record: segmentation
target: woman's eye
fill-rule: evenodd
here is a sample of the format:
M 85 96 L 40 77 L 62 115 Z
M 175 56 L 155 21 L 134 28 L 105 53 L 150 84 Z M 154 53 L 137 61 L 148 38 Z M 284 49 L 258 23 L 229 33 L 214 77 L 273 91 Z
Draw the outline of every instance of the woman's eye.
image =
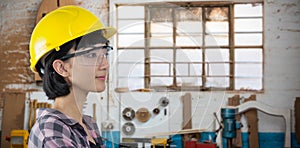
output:
M 85 55 L 85 57 L 90 58 L 96 58 L 97 56 L 97 54 L 95 53 L 89 53 Z

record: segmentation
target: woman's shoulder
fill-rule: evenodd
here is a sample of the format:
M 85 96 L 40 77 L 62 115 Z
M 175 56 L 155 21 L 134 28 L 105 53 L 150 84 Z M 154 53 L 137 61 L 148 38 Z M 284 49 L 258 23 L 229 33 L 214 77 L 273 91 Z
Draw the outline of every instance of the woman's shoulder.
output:
M 77 123 L 74 119 L 72 119 L 58 111 L 53 109 L 48 108 L 38 109 L 38 113 L 36 121 L 36 128 L 42 132 L 46 137 L 49 136 L 58 136 L 58 137 L 63 135 L 67 136 L 71 134 L 71 130 L 70 132 L 71 127 Z M 57 134 L 61 134 L 61 135 L 57 135 Z
M 57 110 L 49 108 L 42 108 L 38 110 L 37 118 L 37 122 L 52 123 L 56 123 L 70 125 L 74 125 L 78 122 L 73 119 L 69 117 Z
M 48 108 L 38 109 L 37 119 L 35 124 L 31 130 L 29 141 L 30 144 L 39 147 L 39 145 L 41 148 L 43 144 L 49 145 L 54 145 L 51 147 L 57 147 L 56 144 L 64 144 L 66 145 L 71 144 L 75 144 L 72 141 L 76 140 L 76 137 L 74 135 L 73 126 L 75 122 L 76 121 L 67 117 L 67 116 L 56 110 Z M 73 140 L 68 140 L 71 139 Z

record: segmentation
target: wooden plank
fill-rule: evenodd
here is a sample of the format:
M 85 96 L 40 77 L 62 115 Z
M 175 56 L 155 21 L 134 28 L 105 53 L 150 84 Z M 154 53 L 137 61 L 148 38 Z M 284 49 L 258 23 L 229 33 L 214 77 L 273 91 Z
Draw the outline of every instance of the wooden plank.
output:
M 58 5 L 59 7 L 69 5 L 75 5 L 75 4 L 74 0 L 59 0 L 59 4 Z
M 295 131 L 297 142 L 298 143 L 300 143 L 300 97 L 296 97 L 294 108 L 295 114 Z
M 24 120 L 25 102 L 26 98 L 24 97 L 26 96 L 25 93 L 3 93 L 2 96 L 1 96 L 4 102 L 3 114 L 2 119 L 2 128 L 1 143 L 1 147 L 3 148 L 7 148 L 10 146 L 10 142 L 6 141 L 5 138 L 6 136 L 10 136 L 11 129 L 12 130 L 19 129 L 23 129 Z
M 237 137 L 233 139 L 232 144 L 236 146 L 237 147 L 242 147 L 242 142 L 241 129 L 237 129 L 236 131 L 237 135 Z M 240 105 L 240 96 L 238 95 L 236 95 L 228 99 L 228 105 L 231 106 L 236 106 Z M 241 115 L 236 115 L 236 121 L 240 121 L 241 119 Z
M 257 148 L 259 147 L 258 134 L 258 123 L 257 110 L 255 109 L 250 109 L 249 111 L 245 112 L 245 116 L 247 120 L 248 126 L 249 142 L 249 147 L 252 148 Z M 245 102 L 250 101 L 255 101 L 256 99 L 256 95 L 251 95 L 249 98 L 245 99 Z
M 181 97 L 181 100 L 183 104 L 183 122 L 182 129 L 192 129 L 192 118 L 191 107 L 192 101 L 191 94 L 189 93 L 187 93 Z
M 43 17 L 48 13 L 58 8 L 59 7 L 69 5 L 73 5 L 75 4 L 73 0 L 43 0 L 38 10 L 37 16 L 36 19 L 36 23 L 38 23 L 41 18 L 42 20 L 42 16 Z
M 192 129 L 192 115 L 191 111 L 192 101 L 191 94 L 189 93 L 187 93 L 181 97 L 181 99 L 183 106 L 182 114 L 183 116 L 182 129 L 184 130 L 188 129 Z M 187 134 L 183 134 L 182 137 L 183 147 L 185 147 L 185 142 L 190 140 L 190 134 L 192 133 L 185 133 Z

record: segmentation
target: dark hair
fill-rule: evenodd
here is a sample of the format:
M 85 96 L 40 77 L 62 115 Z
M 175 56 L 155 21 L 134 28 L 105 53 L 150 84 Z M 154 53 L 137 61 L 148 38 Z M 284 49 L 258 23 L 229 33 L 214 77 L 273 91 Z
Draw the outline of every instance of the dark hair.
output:
M 52 50 L 44 56 L 39 60 L 36 66 L 36 68 L 43 82 L 43 89 L 50 100 L 55 100 L 55 98 L 62 96 L 68 95 L 70 92 L 70 88 L 71 84 L 68 83 L 65 79 L 65 78 L 58 74 L 54 69 L 52 64 L 56 59 L 60 59 L 61 58 L 67 54 L 71 48 L 75 47 L 74 49 L 76 50 L 81 48 L 84 47 L 93 45 L 97 43 L 105 43 L 108 41 L 102 36 L 102 32 L 99 30 L 86 35 L 75 39 L 68 42 L 60 46 L 60 50 L 58 52 L 54 49 Z

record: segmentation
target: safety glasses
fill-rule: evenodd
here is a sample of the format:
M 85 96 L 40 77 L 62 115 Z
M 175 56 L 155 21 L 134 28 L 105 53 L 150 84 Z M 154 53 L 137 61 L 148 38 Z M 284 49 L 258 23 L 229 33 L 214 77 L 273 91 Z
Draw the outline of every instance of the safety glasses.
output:
M 61 58 L 59 59 L 64 61 L 74 57 L 77 57 L 76 60 L 79 64 L 85 65 L 89 66 L 88 65 L 94 66 L 92 65 L 101 65 L 104 58 L 107 58 L 109 51 L 113 50 L 113 47 L 109 46 L 101 46 L 93 45 L 95 46 L 85 48 L 79 50 L 74 53 L 68 54 L 64 56 Z

